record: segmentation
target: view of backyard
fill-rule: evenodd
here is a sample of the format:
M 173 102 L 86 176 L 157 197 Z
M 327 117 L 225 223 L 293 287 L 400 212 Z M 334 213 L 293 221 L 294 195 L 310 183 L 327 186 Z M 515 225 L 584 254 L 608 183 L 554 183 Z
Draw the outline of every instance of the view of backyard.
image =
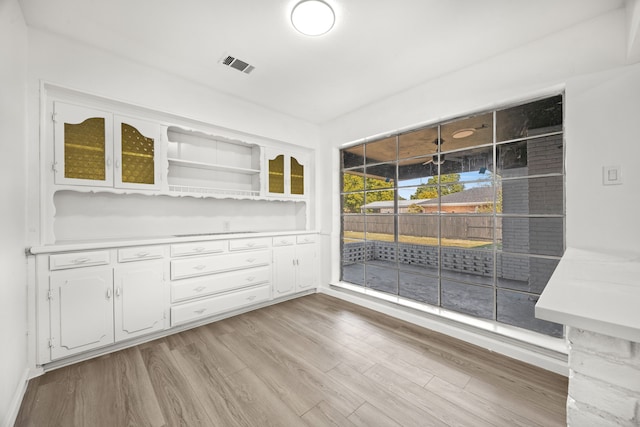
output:
M 562 95 L 548 98 L 368 142 L 342 150 L 342 280 L 365 288 L 558 337 L 564 333 L 561 325 L 536 319 L 534 315 L 535 304 L 564 252 L 564 158 L 562 124 Z

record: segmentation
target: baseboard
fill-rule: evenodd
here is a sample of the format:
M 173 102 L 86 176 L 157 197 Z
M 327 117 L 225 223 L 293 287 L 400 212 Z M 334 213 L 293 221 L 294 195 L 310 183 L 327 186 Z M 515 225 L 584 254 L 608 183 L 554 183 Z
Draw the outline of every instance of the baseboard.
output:
M 27 368 L 25 368 L 17 387 L 10 405 L 8 412 L 4 421 L 3 427 L 13 427 L 15 423 L 17 417 L 27 388 L 30 375 L 30 370 Z
M 567 377 L 569 372 L 566 354 L 554 351 L 506 337 L 457 322 L 420 312 L 407 307 L 346 290 L 342 288 L 332 286 L 319 288 L 317 291 L 382 313 L 470 343 L 486 349 L 506 356 L 559 374 Z

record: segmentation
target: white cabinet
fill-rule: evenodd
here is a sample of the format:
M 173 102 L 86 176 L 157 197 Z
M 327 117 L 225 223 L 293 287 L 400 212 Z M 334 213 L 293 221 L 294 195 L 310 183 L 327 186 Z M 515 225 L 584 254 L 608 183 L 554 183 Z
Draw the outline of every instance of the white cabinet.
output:
M 273 238 L 273 279 L 274 297 L 284 296 L 297 292 L 317 287 L 317 247 L 315 235 L 306 235 L 302 236 L 283 236 Z
M 266 162 L 268 166 L 267 170 L 268 174 L 266 192 L 268 196 L 289 197 L 297 198 L 306 196 L 308 192 L 308 161 L 306 155 L 294 153 L 284 153 L 280 151 L 267 148 L 266 153 L 267 158 Z
M 161 127 L 153 123 L 119 115 L 93 108 L 89 108 L 55 101 L 53 109 L 54 135 L 54 157 L 52 168 L 55 173 L 55 184 L 154 190 L 160 190 L 161 172 Z
M 40 362 L 44 363 L 161 330 L 166 328 L 169 305 L 168 290 L 165 278 L 167 271 L 164 246 L 144 247 L 121 249 L 118 258 L 125 260 L 120 263 L 111 262 L 116 257 L 108 250 L 46 255 L 41 256 L 39 274 L 44 275 L 39 294 L 43 295 L 43 305 L 39 305 L 39 316 L 44 317 L 49 312 L 49 319 L 41 319 L 38 332 L 40 349 L 39 356 Z M 146 256 L 163 258 L 147 260 Z M 95 266 L 99 261 L 108 265 Z
M 50 284 L 47 296 L 50 304 L 51 328 L 50 336 L 48 345 L 51 350 L 51 360 L 57 359 L 113 343 L 114 339 L 113 318 L 113 270 L 109 267 L 89 267 L 80 269 L 55 272 L 50 275 Z
M 172 245 L 171 276 L 171 325 L 173 326 L 201 319 L 265 301 L 271 299 L 271 253 L 269 249 L 271 245 L 271 238 L 264 237 L 216 241 L 218 251 L 223 253 L 211 255 L 201 255 L 184 246 L 187 251 L 177 251 L 185 244 Z M 203 245 L 204 249 L 212 247 Z M 193 256 L 188 256 L 189 251 Z
M 147 261 L 133 262 L 123 265 L 118 265 L 115 271 L 114 292 L 114 315 L 115 340 L 118 341 L 165 329 L 165 312 L 167 304 L 167 297 L 165 289 L 163 260 L 156 261 Z

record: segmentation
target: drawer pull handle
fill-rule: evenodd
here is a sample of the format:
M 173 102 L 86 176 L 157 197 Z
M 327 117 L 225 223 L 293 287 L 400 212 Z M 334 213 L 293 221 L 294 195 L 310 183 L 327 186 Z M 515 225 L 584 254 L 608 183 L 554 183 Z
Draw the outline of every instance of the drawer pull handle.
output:
M 279 242 L 283 245 L 287 245 L 288 243 L 288 241 L 286 240 L 282 240 Z
M 252 295 L 246 298 L 246 299 L 250 301 L 254 300 L 256 297 L 255 295 Z
M 136 255 L 138 258 L 142 258 L 148 256 L 150 253 L 146 251 L 144 251 L 136 253 Z
M 247 261 L 248 263 L 252 263 L 256 261 L 256 258 L 248 258 Z
M 85 263 L 91 260 L 87 257 L 80 257 L 82 258 L 77 258 L 71 261 L 74 264 L 80 264 Z
M 248 242 L 246 245 L 246 246 L 251 247 L 255 246 L 255 242 Z
M 201 270 L 202 270 L 207 267 L 206 266 L 206 265 L 201 264 L 199 265 L 193 267 L 193 268 L 200 271 Z
M 195 247 L 193 250 L 196 252 L 201 252 L 205 250 L 205 248 L 203 247 Z
M 201 292 L 207 288 L 203 286 L 199 286 L 195 288 L 194 287 L 194 291 L 199 292 Z
M 250 282 L 255 280 L 255 277 L 254 276 L 250 276 L 245 279 Z
M 193 312 L 196 314 L 201 314 L 205 312 L 207 310 L 203 308 L 204 309 L 196 310 Z

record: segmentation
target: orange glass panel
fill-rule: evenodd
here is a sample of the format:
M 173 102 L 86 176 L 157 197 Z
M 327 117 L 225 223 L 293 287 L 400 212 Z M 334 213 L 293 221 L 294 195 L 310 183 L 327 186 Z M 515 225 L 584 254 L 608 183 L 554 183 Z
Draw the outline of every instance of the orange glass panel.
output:
M 269 192 L 271 193 L 284 194 L 284 155 L 280 155 L 269 161 Z
M 302 195 L 304 194 L 304 166 L 299 163 L 294 157 L 291 157 L 291 194 Z
M 140 133 L 137 129 L 130 125 L 122 122 L 121 127 L 122 155 L 122 182 L 142 184 L 154 184 L 154 165 L 154 139 L 146 137 Z
M 96 180 L 105 180 L 106 171 L 105 164 L 105 118 L 90 118 L 78 124 L 74 124 L 64 123 L 64 178 Z

